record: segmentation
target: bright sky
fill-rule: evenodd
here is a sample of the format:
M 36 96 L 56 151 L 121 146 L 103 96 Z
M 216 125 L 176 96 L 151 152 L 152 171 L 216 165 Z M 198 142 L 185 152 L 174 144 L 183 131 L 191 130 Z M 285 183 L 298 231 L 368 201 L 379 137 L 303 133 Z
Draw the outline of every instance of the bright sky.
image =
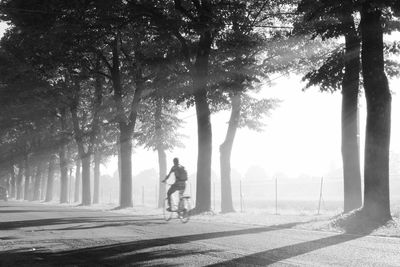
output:
M 0 39 L 2 37 L 5 32 L 6 28 L 7 28 L 7 24 L 3 22 L 0 22 Z
M 276 85 L 270 88 L 265 87 L 260 94 L 265 97 L 274 97 L 283 100 L 281 106 L 273 112 L 271 117 L 264 119 L 267 125 L 264 132 L 258 133 L 243 129 L 239 129 L 235 142 L 232 157 L 232 166 L 243 175 L 251 165 L 258 165 L 264 168 L 271 178 L 284 175 L 294 179 L 302 175 L 321 177 L 325 176 L 330 169 L 341 169 L 341 94 L 320 93 L 317 89 L 310 89 L 303 93 L 299 77 L 284 77 L 276 81 Z M 189 137 L 185 142 L 186 148 L 168 153 L 168 164 L 172 165 L 172 158 L 176 156 L 180 158 L 183 165 L 187 167 L 190 173 L 195 172 L 197 159 L 197 131 L 195 111 L 191 109 L 181 116 L 187 118 L 185 128 L 181 131 Z M 229 118 L 229 112 L 222 112 L 212 116 L 213 134 L 213 155 L 212 168 L 219 177 L 219 145 L 223 142 L 226 132 L 227 122 Z M 392 116 L 392 127 L 391 150 L 400 151 L 400 109 L 400 98 L 395 91 L 400 85 L 400 80 L 391 81 L 391 87 L 393 91 Z M 142 169 L 158 168 L 156 153 L 138 149 L 133 157 L 133 172 L 137 175 Z M 360 111 L 360 119 L 361 147 L 364 143 L 365 119 L 365 105 L 364 96 L 361 96 Z M 111 164 L 108 171 L 113 170 L 115 165 Z
M 328 168 L 332 161 L 337 161 L 340 150 L 340 138 L 333 137 L 333 129 L 340 127 L 340 103 L 340 95 L 321 94 L 313 90 L 303 93 L 298 78 L 292 78 L 284 77 L 277 81 L 276 85 L 271 88 L 265 87 L 261 93 L 265 97 L 274 97 L 282 100 L 281 106 L 272 113 L 271 117 L 265 119 L 266 126 L 264 132 L 259 133 L 244 129 L 239 130 L 235 143 L 232 158 L 232 167 L 236 169 L 243 175 L 252 164 L 262 166 L 269 175 L 275 176 L 282 172 L 291 177 L 304 173 L 319 176 Z M 226 122 L 229 117 L 229 113 L 216 115 L 213 119 L 214 141 L 215 146 L 223 141 L 226 131 Z M 213 169 L 219 170 L 218 161 L 218 149 L 214 149 Z

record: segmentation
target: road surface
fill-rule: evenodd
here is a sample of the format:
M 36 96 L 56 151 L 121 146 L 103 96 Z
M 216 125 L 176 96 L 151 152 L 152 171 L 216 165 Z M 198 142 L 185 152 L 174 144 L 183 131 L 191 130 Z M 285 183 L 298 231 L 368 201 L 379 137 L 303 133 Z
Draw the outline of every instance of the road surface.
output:
M 9 201 L 0 203 L 0 266 L 181 266 L 351 266 L 400 266 L 400 239 L 342 234 L 291 229 L 296 223 L 260 227 L 249 225 L 205 222 L 195 218 L 185 225 L 176 220 L 165 222 L 161 215 L 126 215 L 113 212 L 104 212 L 87 209 Z

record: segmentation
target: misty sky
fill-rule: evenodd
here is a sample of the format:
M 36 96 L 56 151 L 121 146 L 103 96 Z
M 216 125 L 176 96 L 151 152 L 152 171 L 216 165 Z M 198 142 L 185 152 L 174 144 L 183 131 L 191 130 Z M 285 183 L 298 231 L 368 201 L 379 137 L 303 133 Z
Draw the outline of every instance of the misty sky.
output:
M 264 168 L 267 174 L 274 177 L 280 173 L 292 178 L 297 178 L 302 175 L 313 176 L 326 176 L 329 169 L 341 169 L 341 128 L 340 124 L 341 116 L 341 93 L 321 93 L 315 88 L 302 92 L 303 85 L 298 77 L 281 77 L 275 81 L 276 84 L 272 87 L 265 86 L 259 95 L 265 97 L 274 97 L 283 100 L 280 107 L 273 112 L 271 117 L 266 118 L 264 132 L 259 133 L 243 129 L 239 130 L 234 145 L 232 157 L 232 167 L 237 170 L 243 175 L 251 165 L 258 165 Z M 168 164 L 172 165 L 172 158 L 176 156 L 181 158 L 182 163 L 192 172 L 196 170 L 197 156 L 197 132 L 195 109 L 191 109 L 180 116 L 187 119 L 183 134 L 190 136 L 184 140 L 186 148 L 168 153 Z M 229 118 L 229 112 L 222 112 L 212 116 L 213 132 L 213 169 L 218 175 L 219 169 L 219 145 L 223 142 L 226 132 L 227 122 Z M 400 103 L 400 98 L 395 88 L 400 88 L 400 80 L 393 80 L 390 85 L 393 92 L 391 150 L 400 151 L 400 129 L 399 125 Z M 141 171 L 134 166 L 141 166 L 140 169 L 157 168 L 157 157 L 156 153 L 136 149 L 136 153 L 133 157 L 134 174 Z M 361 151 L 363 151 L 365 124 L 365 100 L 362 94 L 360 106 L 360 115 Z M 325 177 L 329 178 L 340 178 L 338 177 Z

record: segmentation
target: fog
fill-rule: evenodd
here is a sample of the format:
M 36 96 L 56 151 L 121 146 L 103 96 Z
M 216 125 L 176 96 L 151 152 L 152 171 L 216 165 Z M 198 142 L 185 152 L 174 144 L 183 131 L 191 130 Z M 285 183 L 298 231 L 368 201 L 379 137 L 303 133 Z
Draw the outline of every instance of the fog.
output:
M 303 91 L 303 84 L 295 75 L 277 80 L 273 86 L 264 86 L 260 94 L 265 97 L 274 97 L 283 101 L 270 117 L 265 118 L 265 126 L 262 132 L 256 132 L 246 129 L 240 129 L 237 134 L 232 155 L 232 181 L 233 199 L 236 209 L 240 210 L 241 198 L 244 202 L 243 209 L 258 209 L 275 211 L 275 199 L 278 192 L 279 209 L 289 213 L 298 213 L 302 211 L 315 212 L 318 206 L 321 191 L 321 181 L 323 177 L 322 195 L 323 207 L 332 212 L 339 212 L 343 205 L 343 186 L 340 131 L 341 93 L 320 93 L 316 87 Z M 158 169 L 156 152 L 137 147 L 133 156 L 133 174 L 141 179 L 134 179 L 134 203 L 142 204 L 143 193 L 146 197 L 144 201 L 146 205 L 153 206 L 156 201 L 158 182 L 157 177 Z M 195 175 L 197 160 L 197 142 L 195 109 L 189 109 L 180 115 L 186 121 L 181 133 L 188 137 L 182 141 L 186 147 L 167 152 L 168 169 L 172 166 L 172 159 L 178 156 L 191 175 L 188 192 L 195 197 Z M 394 193 L 400 191 L 400 126 L 396 122 L 400 121 L 400 96 L 394 91 L 393 101 L 390 173 L 392 205 L 398 205 L 400 201 L 399 195 Z M 212 182 L 213 186 L 212 198 L 213 208 L 218 211 L 220 202 L 219 147 L 225 137 L 229 112 L 220 112 L 212 116 L 213 138 Z M 362 94 L 359 107 L 360 121 L 360 140 L 361 166 L 363 166 L 364 135 L 366 113 L 364 96 Z M 104 193 L 104 201 L 111 199 L 115 203 L 118 199 L 118 186 L 115 180 L 102 181 L 104 188 L 112 188 L 111 193 Z M 113 176 L 117 169 L 117 160 L 114 156 L 107 164 L 102 166 L 102 173 Z M 391 80 L 391 88 L 399 88 L 400 80 Z M 154 173 L 146 178 L 143 174 Z M 242 188 L 242 196 L 240 196 L 240 184 Z M 276 191 L 276 180 L 279 186 Z
M 341 110 L 341 93 L 321 93 L 315 88 L 302 91 L 303 85 L 297 76 L 280 78 L 272 87 L 264 86 L 259 96 L 274 97 L 282 100 L 280 106 L 272 112 L 271 116 L 264 119 L 265 125 L 262 132 L 251 131 L 245 128 L 239 129 L 235 141 L 232 156 L 232 168 L 239 172 L 240 176 L 244 179 L 245 173 L 253 166 L 260 166 L 266 172 L 265 179 L 285 178 L 294 179 L 321 177 L 329 179 L 340 179 L 342 175 L 340 124 Z M 195 110 L 192 108 L 179 115 L 185 122 L 181 131 L 188 138 L 182 139 L 185 147 L 167 152 L 168 164 L 172 167 L 172 157 L 179 157 L 183 165 L 191 172 L 195 172 L 197 161 L 197 131 Z M 392 125 L 391 148 L 392 158 L 391 175 L 399 175 L 400 171 L 397 167 L 399 158 L 395 157 L 400 151 L 400 125 L 395 122 L 400 121 L 400 95 L 393 91 L 392 100 Z M 215 172 L 219 172 L 219 146 L 225 137 L 230 113 L 223 111 L 212 115 L 213 135 L 213 156 L 212 167 Z M 144 170 L 153 168 L 157 169 L 157 154 L 137 146 L 133 155 L 133 173 L 137 175 Z M 359 109 L 360 117 L 360 140 L 361 164 L 363 165 L 363 153 L 365 138 L 365 120 L 366 114 L 364 98 L 361 94 Z M 107 165 L 102 167 L 102 172 L 111 175 L 117 170 L 117 161 L 115 157 L 110 159 Z M 390 88 L 396 88 L 400 87 L 400 80 L 392 80 Z

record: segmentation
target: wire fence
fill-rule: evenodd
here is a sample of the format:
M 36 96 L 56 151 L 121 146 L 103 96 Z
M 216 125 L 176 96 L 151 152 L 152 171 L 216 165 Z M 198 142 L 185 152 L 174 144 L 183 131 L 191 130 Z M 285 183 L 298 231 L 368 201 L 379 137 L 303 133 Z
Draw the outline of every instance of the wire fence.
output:
M 338 213 L 343 210 L 343 180 L 338 178 L 322 177 L 315 177 L 306 179 L 287 179 L 280 178 L 260 180 L 235 180 L 231 182 L 233 204 L 236 211 L 244 212 L 257 210 L 277 214 L 323 214 Z M 133 205 L 140 206 L 156 207 L 158 202 L 158 183 L 146 181 L 133 186 Z M 101 191 L 101 202 L 118 204 L 119 190 L 117 183 L 109 184 L 103 184 Z M 394 209 L 400 209 L 400 175 L 398 176 L 392 176 L 390 180 L 391 198 L 391 204 Z M 221 184 L 219 180 L 213 180 L 211 183 L 211 207 L 216 212 L 220 212 L 221 202 Z M 196 197 L 196 183 L 189 180 L 187 184 L 186 193 L 192 196 L 194 201 Z

